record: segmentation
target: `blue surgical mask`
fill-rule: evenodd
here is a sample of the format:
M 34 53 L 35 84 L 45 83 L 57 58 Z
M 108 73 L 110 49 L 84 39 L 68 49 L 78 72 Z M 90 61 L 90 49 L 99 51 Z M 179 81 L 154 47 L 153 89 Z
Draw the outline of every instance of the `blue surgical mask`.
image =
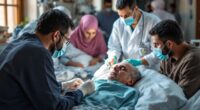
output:
M 135 19 L 131 16 L 130 17 L 123 19 L 125 24 L 129 26 L 130 26 L 134 23 Z
M 60 50 L 55 50 L 52 56 L 54 58 L 58 58 L 62 56 L 66 53 L 66 51 L 67 45 L 66 42 Z
M 167 53 L 165 56 L 160 48 L 154 48 L 153 51 L 154 55 L 160 59 L 161 60 L 167 60 L 169 57 Z

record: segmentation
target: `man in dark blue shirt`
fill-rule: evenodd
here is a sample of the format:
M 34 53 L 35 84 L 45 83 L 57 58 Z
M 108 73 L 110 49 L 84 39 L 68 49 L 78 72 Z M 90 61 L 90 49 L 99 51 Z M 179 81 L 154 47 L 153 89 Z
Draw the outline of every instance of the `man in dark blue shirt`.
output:
M 20 38 L 12 42 L 4 49 L 0 55 L 0 110 L 70 110 L 73 106 L 78 105 L 83 97 L 84 96 L 94 91 L 93 81 L 88 81 L 79 86 L 77 90 L 72 92 L 67 92 L 63 97 L 61 94 L 61 89 L 60 85 L 56 80 L 54 73 L 53 62 L 51 56 L 58 57 L 63 54 L 63 45 L 66 44 L 66 39 L 72 26 L 72 22 L 66 14 L 58 10 L 50 10 L 45 13 L 39 18 L 35 32 L 36 33 L 27 33 L 23 34 Z M 66 85 L 63 86 L 66 87 Z
M 112 10 L 112 0 L 103 0 L 103 10 L 97 13 L 97 17 L 99 26 L 104 33 L 104 35 L 106 43 L 107 44 L 109 38 L 113 27 L 113 24 L 119 17 L 118 13 Z

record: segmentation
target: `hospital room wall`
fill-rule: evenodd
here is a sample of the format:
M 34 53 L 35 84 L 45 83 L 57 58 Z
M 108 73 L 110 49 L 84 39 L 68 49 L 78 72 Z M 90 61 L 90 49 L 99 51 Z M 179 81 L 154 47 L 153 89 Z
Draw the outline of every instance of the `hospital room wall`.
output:
M 181 25 L 184 31 L 184 34 L 185 40 L 189 42 L 191 39 L 195 39 L 196 37 L 196 0 L 180 0 L 179 7 L 179 12 L 181 16 L 182 20 L 182 21 Z
M 36 19 L 37 17 L 37 0 L 24 0 L 24 17 L 28 17 L 29 21 L 32 21 Z
M 184 36 L 187 41 L 189 41 L 196 38 L 196 0 L 180 0 L 178 4 L 179 4 L 179 10 L 178 10 L 180 14 L 182 19 L 182 23 L 181 25 L 184 31 Z M 27 15 L 30 21 L 31 21 L 36 19 L 38 15 L 37 4 L 37 0 L 24 0 L 24 10 L 25 8 L 24 12 L 25 18 Z M 102 9 L 102 0 L 93 0 L 93 3 L 96 8 L 97 12 L 98 11 Z M 116 5 L 116 0 L 113 0 L 113 9 L 116 10 L 115 3 Z

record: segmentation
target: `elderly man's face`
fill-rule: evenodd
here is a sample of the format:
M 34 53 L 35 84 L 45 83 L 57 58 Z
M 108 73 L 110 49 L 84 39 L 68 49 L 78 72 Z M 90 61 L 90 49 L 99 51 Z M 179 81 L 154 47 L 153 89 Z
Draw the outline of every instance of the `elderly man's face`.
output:
M 127 85 L 132 85 L 136 82 L 135 81 L 131 76 L 131 74 L 134 74 L 134 70 L 135 71 L 129 63 L 125 62 L 120 62 L 122 63 L 119 63 L 115 65 L 114 66 L 111 71 L 109 77 L 109 79 L 114 80 L 116 80 Z

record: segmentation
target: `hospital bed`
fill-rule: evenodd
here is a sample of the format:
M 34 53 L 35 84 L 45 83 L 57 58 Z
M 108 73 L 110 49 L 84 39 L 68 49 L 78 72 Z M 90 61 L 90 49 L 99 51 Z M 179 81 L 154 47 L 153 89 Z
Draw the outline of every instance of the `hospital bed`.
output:
M 142 66 L 138 68 L 142 75 L 142 78 L 134 87 L 138 89 L 140 93 L 140 96 L 136 104 L 135 109 L 136 110 L 200 110 L 200 91 L 195 94 L 191 99 L 187 100 L 182 90 L 176 83 L 165 76 L 153 70 L 147 69 Z M 105 105 L 97 105 L 93 106 L 83 105 L 78 105 L 80 106 L 76 106 L 71 110 L 114 110 Z M 103 65 L 94 75 L 94 78 L 99 79 L 103 79 L 107 78 L 108 74 L 105 74 L 109 71 L 107 66 Z M 125 110 L 129 110 L 128 108 Z M 124 109 L 125 108 L 121 109 L 124 110 Z

